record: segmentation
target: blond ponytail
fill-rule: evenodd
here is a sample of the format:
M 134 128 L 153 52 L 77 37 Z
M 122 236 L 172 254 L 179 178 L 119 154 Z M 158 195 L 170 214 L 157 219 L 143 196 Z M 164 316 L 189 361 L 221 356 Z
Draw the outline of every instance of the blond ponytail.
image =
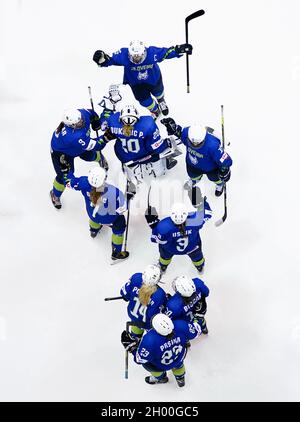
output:
M 139 300 L 142 305 L 147 306 L 153 293 L 155 293 L 157 289 L 157 287 L 156 285 L 148 286 L 144 284 L 143 283 L 141 287 L 139 290 L 138 297 L 139 295 Z

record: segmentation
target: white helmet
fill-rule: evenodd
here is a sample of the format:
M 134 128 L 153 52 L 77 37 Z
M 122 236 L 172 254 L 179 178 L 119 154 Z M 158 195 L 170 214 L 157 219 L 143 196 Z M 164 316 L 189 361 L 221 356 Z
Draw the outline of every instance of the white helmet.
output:
M 189 127 L 188 132 L 188 138 L 193 145 L 197 146 L 201 144 L 204 140 L 207 132 L 205 127 L 204 127 L 200 125 L 193 125 Z
M 181 296 L 186 297 L 190 297 L 196 290 L 196 288 L 193 280 L 187 276 L 186 275 L 182 275 L 175 278 L 173 282 L 173 289 L 177 292 L 179 292 Z
M 89 172 L 88 177 L 88 181 L 91 186 L 97 188 L 101 187 L 103 185 L 106 178 L 106 173 L 104 169 L 100 167 L 93 167 Z
M 186 220 L 188 216 L 188 211 L 186 205 L 183 203 L 176 203 L 172 206 L 171 211 L 171 218 L 173 222 L 177 225 L 183 224 Z
M 159 267 L 156 265 L 148 265 L 143 272 L 142 276 L 143 284 L 150 286 L 156 285 L 159 281 L 161 276 L 161 272 Z
M 62 120 L 65 125 L 69 127 L 75 127 L 81 122 L 82 118 L 81 112 L 77 109 L 68 109 L 64 111 Z
M 160 313 L 156 315 L 155 315 L 152 320 L 152 326 L 155 331 L 159 334 L 163 336 L 167 336 L 167 335 L 171 334 L 174 328 L 174 325 L 172 321 L 167 315 Z
M 145 59 L 147 55 L 147 51 L 145 46 L 143 42 L 139 40 L 135 40 L 131 41 L 128 48 L 128 52 L 129 58 L 132 63 L 138 64 L 142 63 Z
M 133 125 L 137 122 L 139 118 L 139 114 L 135 106 L 133 105 L 125 105 L 121 110 L 120 115 L 120 119 L 123 124 L 132 126 Z

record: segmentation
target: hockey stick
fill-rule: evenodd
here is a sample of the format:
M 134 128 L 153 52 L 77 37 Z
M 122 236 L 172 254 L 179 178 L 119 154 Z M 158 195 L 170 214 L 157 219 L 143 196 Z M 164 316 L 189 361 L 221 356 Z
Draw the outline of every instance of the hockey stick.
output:
M 215 226 L 219 227 L 221 225 L 224 223 L 227 217 L 227 196 L 226 183 L 225 183 L 223 192 L 224 198 L 224 212 L 223 217 L 219 220 L 215 222 Z M 224 107 L 225 106 L 221 105 L 221 117 L 222 135 L 222 144 L 223 150 L 225 147 L 225 140 L 224 121 Z
M 150 215 L 151 211 L 150 198 L 150 194 L 152 186 L 151 183 L 148 191 L 147 204 L 148 215 L 149 213 Z
M 201 16 L 205 14 L 205 10 L 201 9 L 186 17 L 185 20 L 185 32 L 186 42 L 188 45 L 188 25 L 191 20 Z M 190 93 L 190 89 L 189 70 L 189 55 L 190 54 L 186 53 L 186 64 L 187 82 L 187 93 Z
M 139 322 L 127 321 L 126 324 L 126 331 L 129 335 L 129 327 L 131 326 L 135 326 L 140 328 L 144 328 L 144 324 Z M 129 353 L 128 350 L 125 350 L 125 379 L 128 379 L 128 357 Z
M 92 87 L 88 86 L 89 95 L 91 106 L 93 111 L 95 112 L 93 101 L 92 97 L 91 88 Z M 100 164 L 103 169 L 104 167 L 104 162 L 102 153 L 100 151 Z M 97 138 L 99 138 L 99 134 L 97 129 L 96 132 Z
M 117 296 L 119 297 L 108 297 L 103 300 L 106 301 L 110 301 L 122 299 L 124 298 L 121 296 Z
M 125 237 L 124 242 L 124 246 L 123 251 L 127 251 L 127 246 L 128 230 L 129 226 L 130 210 L 130 200 L 127 201 L 128 205 L 128 209 L 126 225 Z M 127 195 L 129 181 L 127 179 L 126 188 L 126 193 Z

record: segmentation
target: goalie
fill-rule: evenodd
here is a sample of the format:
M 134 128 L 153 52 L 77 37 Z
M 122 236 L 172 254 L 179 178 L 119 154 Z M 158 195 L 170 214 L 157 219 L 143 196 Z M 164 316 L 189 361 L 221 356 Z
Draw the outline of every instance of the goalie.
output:
M 115 140 L 114 150 L 116 155 L 122 164 L 122 169 L 126 176 L 129 183 L 129 189 L 127 199 L 131 199 L 136 192 L 136 188 L 138 184 L 142 183 L 145 175 L 152 176 L 156 178 L 163 175 L 169 170 L 175 166 L 177 162 L 174 157 L 182 152 L 177 150 L 177 145 L 173 145 L 171 139 L 162 139 L 157 125 L 151 116 L 140 116 L 134 105 L 125 105 L 120 112 L 114 112 L 108 113 L 105 108 L 100 119 L 102 122 L 102 129 L 106 129 L 102 136 L 104 147 L 110 140 Z

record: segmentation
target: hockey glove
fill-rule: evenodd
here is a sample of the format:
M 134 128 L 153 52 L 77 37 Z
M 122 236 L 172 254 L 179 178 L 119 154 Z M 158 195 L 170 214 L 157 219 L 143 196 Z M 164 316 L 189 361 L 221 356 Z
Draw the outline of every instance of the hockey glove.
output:
M 201 297 L 201 299 L 196 305 L 193 310 L 194 318 L 197 320 L 201 319 L 205 315 L 207 310 L 207 306 L 205 297 Z
M 71 170 L 71 166 L 69 162 L 66 160 L 65 155 L 66 154 L 62 154 L 59 159 L 60 163 L 60 169 L 62 174 L 63 172 L 63 176 L 67 175 L 70 171 Z
M 91 125 L 93 130 L 96 131 L 101 129 L 100 119 L 98 118 L 94 118 L 96 119 L 92 120 Z
M 95 61 L 97 65 L 101 66 L 102 65 L 106 63 L 106 62 L 110 60 L 110 56 L 105 53 L 105 52 L 101 50 L 97 50 L 94 54 L 93 57 L 93 61 Z
M 155 207 L 149 207 L 149 209 L 147 208 L 145 212 L 145 217 L 148 224 L 151 229 L 154 229 L 159 222 L 160 221 L 158 216 L 157 211 Z
M 102 137 L 103 141 L 106 143 L 107 143 L 112 140 L 117 138 L 116 135 L 115 135 L 111 132 L 110 128 L 107 128 L 104 133 Z
M 166 118 L 161 120 L 161 123 L 166 127 L 168 135 L 174 135 L 178 137 L 179 138 L 181 137 L 181 133 L 182 129 L 181 126 L 177 125 L 173 118 Z
M 138 347 L 139 341 L 139 339 L 135 338 L 129 333 L 125 330 L 122 333 L 121 338 L 121 342 L 127 352 L 133 353 Z
M 182 54 L 186 53 L 190 55 L 192 54 L 192 52 L 193 48 L 191 44 L 185 43 L 186 44 L 176 45 L 175 48 L 175 52 L 178 54 Z
M 226 167 L 221 167 L 219 170 L 218 175 L 221 181 L 225 182 L 225 183 L 229 181 L 231 176 L 231 172 L 230 168 Z

